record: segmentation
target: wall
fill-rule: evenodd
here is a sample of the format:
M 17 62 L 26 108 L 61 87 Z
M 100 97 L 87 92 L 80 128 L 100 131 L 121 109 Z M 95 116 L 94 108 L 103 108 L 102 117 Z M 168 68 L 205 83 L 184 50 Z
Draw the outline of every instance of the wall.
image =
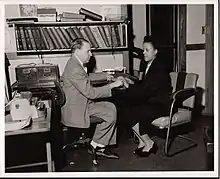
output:
M 205 5 L 203 4 L 199 4 L 193 5 L 195 4 L 190 4 L 188 5 L 187 6 L 187 10 L 186 39 L 186 43 L 189 44 L 204 44 L 205 42 L 205 34 L 202 34 L 202 26 L 205 26 Z M 189 72 L 193 72 L 199 74 L 198 85 L 200 87 L 204 89 L 205 91 L 205 49 L 201 49 L 203 50 L 191 50 L 186 52 L 186 71 Z M 132 12 L 133 20 L 133 32 L 135 36 L 134 42 L 134 46 L 141 48 L 142 48 L 142 40 L 143 38 L 146 34 L 146 6 L 144 5 L 133 5 L 132 8 L 133 14 Z M 140 60 L 136 59 L 134 59 L 134 70 L 138 70 L 139 68 Z M 203 95 L 202 104 L 205 105 L 205 93 L 203 93 Z
M 191 5 L 187 5 L 187 18 L 186 33 L 187 31 L 186 38 L 186 43 L 189 44 L 204 44 L 205 42 L 205 34 L 202 34 L 202 26 L 205 26 L 205 5 L 196 4 L 198 5 L 189 4 Z M 202 50 L 191 50 L 186 52 L 186 71 L 189 72 L 193 72 L 199 74 L 198 85 L 200 87 L 204 89 L 205 91 L 205 49 L 200 49 Z M 205 105 L 205 93 L 203 93 L 203 96 L 202 105 Z
M 142 44 L 144 36 L 146 35 L 146 5 L 144 4 L 140 5 L 140 4 L 136 5 L 133 5 L 132 7 L 133 25 L 133 33 L 135 37 L 134 40 L 134 46 L 139 48 L 143 48 Z M 134 67 L 133 67 L 135 71 L 138 70 L 139 70 L 140 60 L 141 59 L 134 58 L 133 61 L 134 59 L 133 63 Z
M 74 12 L 78 13 L 81 7 L 88 9 L 94 12 L 111 18 L 116 17 L 121 14 L 121 10 L 123 5 L 91 5 L 85 4 L 87 5 L 71 4 L 38 4 L 38 8 L 49 7 L 53 7 L 57 9 L 58 14 L 64 11 L 70 12 Z M 14 36 L 13 30 L 9 30 L 6 24 L 5 36 L 6 40 L 5 41 L 5 51 L 7 52 L 11 65 L 9 69 L 11 84 L 15 81 L 15 67 L 20 64 L 31 63 L 39 63 L 41 62 L 37 55 L 25 56 L 17 56 L 15 52 L 15 47 Z M 101 71 L 106 68 L 112 68 L 124 65 L 124 60 L 123 53 L 115 53 L 108 52 L 104 53 L 92 53 L 96 59 L 97 66 L 96 71 Z M 60 69 L 60 74 L 62 74 L 65 65 L 71 54 L 65 54 L 63 55 L 43 55 L 45 63 L 51 63 L 58 64 Z M 20 15 L 19 4 L 9 4 L 5 6 L 5 18 L 10 17 L 19 17 Z

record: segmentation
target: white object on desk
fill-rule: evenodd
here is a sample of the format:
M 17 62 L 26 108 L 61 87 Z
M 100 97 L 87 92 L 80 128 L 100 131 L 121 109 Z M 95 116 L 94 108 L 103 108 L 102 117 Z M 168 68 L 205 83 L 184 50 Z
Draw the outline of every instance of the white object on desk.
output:
M 12 131 L 21 129 L 29 125 L 31 120 L 31 119 L 30 115 L 29 118 L 25 120 L 12 120 L 12 116 L 9 114 L 5 116 L 5 131 Z
M 29 119 L 32 115 L 32 112 L 29 100 L 27 99 L 22 99 L 18 98 L 16 99 L 17 98 L 13 99 L 10 103 L 9 101 L 10 105 L 10 112 L 12 119 L 12 121 L 25 120 Z

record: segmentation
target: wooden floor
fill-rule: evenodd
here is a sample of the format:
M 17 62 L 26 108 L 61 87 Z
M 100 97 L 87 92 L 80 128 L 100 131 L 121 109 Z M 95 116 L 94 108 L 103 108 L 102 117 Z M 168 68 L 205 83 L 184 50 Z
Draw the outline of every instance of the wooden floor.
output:
M 63 172 L 68 172 L 77 171 L 84 172 L 99 171 L 101 172 L 106 171 L 110 172 L 111 171 L 205 171 L 209 170 L 207 162 L 207 155 L 206 150 L 203 139 L 203 133 L 204 127 L 211 124 L 210 118 L 206 117 L 201 117 L 196 121 L 196 126 L 195 130 L 189 133 L 188 136 L 195 140 L 198 144 L 197 146 L 172 157 L 166 157 L 163 150 L 164 140 L 160 138 L 156 137 L 154 139 L 157 144 L 159 149 L 156 155 L 152 154 L 146 158 L 141 158 L 136 156 L 131 152 L 138 146 L 134 142 L 130 137 L 125 135 L 120 138 L 118 146 L 114 150 L 121 158 L 117 160 L 113 159 L 99 159 L 99 166 L 93 167 L 91 155 L 87 153 L 87 149 L 77 149 L 68 153 L 68 159 L 66 167 L 63 168 Z M 183 141 L 176 141 L 173 146 L 182 147 L 188 143 Z M 72 162 L 72 165 L 69 165 L 69 162 Z
M 92 164 L 92 158 L 86 149 L 78 149 L 72 150 L 67 153 L 67 157 L 66 166 L 62 170 L 62 172 L 121 172 L 131 171 L 133 172 L 142 171 L 146 172 L 155 171 L 155 172 L 160 171 L 206 171 L 211 170 L 208 163 L 206 150 L 203 139 L 204 129 L 205 126 L 213 126 L 213 118 L 203 116 L 194 120 L 195 125 L 195 129 L 188 134 L 192 138 L 199 144 L 196 147 L 192 148 L 187 151 L 183 152 L 172 157 L 167 157 L 164 155 L 163 148 L 164 140 L 158 137 L 154 138 L 155 142 L 158 144 L 159 149 L 156 155 L 153 154 L 146 158 L 141 158 L 136 156 L 131 152 L 136 148 L 137 144 L 131 139 L 130 135 L 124 134 L 119 138 L 118 146 L 113 149 L 121 158 L 117 160 L 113 159 L 100 159 L 98 167 Z M 20 170 L 12 171 L 6 171 L 9 172 L 46 172 L 46 167 L 43 168 L 32 168 Z M 181 143 L 179 140 L 177 146 L 186 145 Z

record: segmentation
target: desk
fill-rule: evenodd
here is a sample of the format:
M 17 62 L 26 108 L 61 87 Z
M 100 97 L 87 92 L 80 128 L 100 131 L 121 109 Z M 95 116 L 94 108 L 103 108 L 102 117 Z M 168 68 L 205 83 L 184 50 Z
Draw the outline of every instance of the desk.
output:
M 16 137 L 21 136 L 19 137 L 26 136 L 41 133 L 48 133 L 50 130 L 50 122 L 51 112 L 51 108 L 47 108 L 47 118 L 46 116 L 45 120 L 41 120 L 35 119 L 30 127 L 26 127 L 26 128 L 20 130 L 10 131 L 5 132 L 5 142 L 10 139 L 9 138 L 13 140 L 13 138 L 16 139 Z M 45 146 L 46 144 L 46 153 L 47 161 L 45 162 L 39 162 L 21 165 L 10 166 L 5 168 L 6 169 L 16 169 L 25 167 L 29 167 L 43 165 L 47 165 L 48 172 L 50 172 L 54 171 L 54 166 L 51 155 L 51 145 L 50 140 L 47 140 Z M 34 155 L 33 153 L 32 155 Z
M 116 73 L 112 75 L 116 78 L 120 76 L 122 76 L 130 79 L 135 82 L 136 81 L 138 81 L 138 78 L 134 76 L 120 72 L 114 72 Z M 108 79 L 102 79 L 104 80 L 99 80 L 93 81 L 95 80 L 91 81 L 91 84 L 96 87 L 105 85 L 109 83 L 110 82 L 106 80 Z

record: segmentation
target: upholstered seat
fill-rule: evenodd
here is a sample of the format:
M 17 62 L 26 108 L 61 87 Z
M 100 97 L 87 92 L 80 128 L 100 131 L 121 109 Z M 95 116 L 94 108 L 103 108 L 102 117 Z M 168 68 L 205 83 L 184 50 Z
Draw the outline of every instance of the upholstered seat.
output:
M 190 122 L 191 117 L 192 113 L 193 112 L 186 109 L 180 108 L 179 107 L 178 112 L 175 113 L 172 118 L 172 122 L 171 126 L 174 127 L 174 126 L 189 122 Z M 156 126 L 161 129 L 168 128 L 169 126 L 169 120 L 170 120 L 169 116 L 163 116 L 165 117 L 161 117 L 156 119 L 151 123 L 155 126 Z

